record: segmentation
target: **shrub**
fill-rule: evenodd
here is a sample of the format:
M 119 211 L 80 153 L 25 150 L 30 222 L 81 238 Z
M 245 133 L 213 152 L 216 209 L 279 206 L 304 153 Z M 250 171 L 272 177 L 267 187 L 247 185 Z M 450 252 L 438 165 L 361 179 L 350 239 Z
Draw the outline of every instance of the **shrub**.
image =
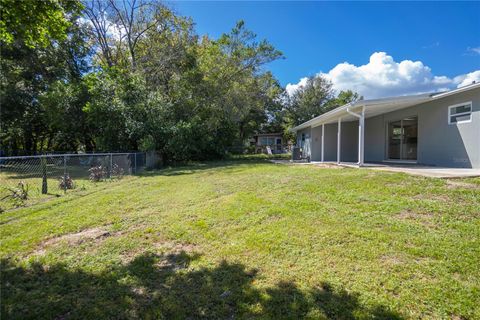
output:
M 15 207 L 17 207 L 22 206 L 29 196 L 29 190 L 28 186 L 29 185 L 22 181 L 18 183 L 17 187 L 8 187 L 4 188 L 8 191 L 8 194 L 1 199 L 0 198 L 1 201 L 9 199 L 11 199 Z
M 75 188 L 75 184 L 72 178 L 68 175 L 67 175 L 59 178 L 59 188 L 64 190 L 67 189 L 73 189 Z
M 118 178 L 122 178 L 124 174 L 124 169 L 116 164 L 113 164 L 111 175 L 114 176 L 116 176 Z
M 94 182 L 98 182 L 104 180 L 107 176 L 107 171 L 105 167 L 101 165 L 97 166 L 96 166 L 89 169 L 89 179 Z

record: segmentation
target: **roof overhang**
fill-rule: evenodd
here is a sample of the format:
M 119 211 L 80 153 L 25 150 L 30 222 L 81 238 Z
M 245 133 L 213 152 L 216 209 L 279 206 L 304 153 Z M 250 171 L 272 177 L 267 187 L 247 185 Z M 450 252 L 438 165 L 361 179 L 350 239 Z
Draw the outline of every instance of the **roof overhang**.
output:
M 355 113 L 360 113 L 363 109 L 365 113 L 365 118 L 369 118 L 401 109 L 406 108 L 430 101 L 477 88 L 480 88 L 480 83 L 476 83 L 471 85 L 470 85 L 446 92 L 438 93 L 431 93 L 378 99 L 368 100 L 361 100 L 341 106 L 301 124 L 291 129 L 294 132 L 310 127 L 316 127 L 323 124 L 336 123 L 340 117 L 342 122 L 346 122 L 358 120 L 356 117 L 347 111 L 348 110 Z

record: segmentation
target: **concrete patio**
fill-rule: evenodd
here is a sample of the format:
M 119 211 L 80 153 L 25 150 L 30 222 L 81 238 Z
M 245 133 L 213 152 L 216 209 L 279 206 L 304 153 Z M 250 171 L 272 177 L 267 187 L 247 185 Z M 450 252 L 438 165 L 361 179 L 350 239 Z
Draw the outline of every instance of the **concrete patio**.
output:
M 290 160 L 272 160 L 273 163 L 284 164 L 303 165 L 307 165 L 331 167 L 345 167 L 361 169 L 370 169 L 383 171 L 407 173 L 408 174 L 421 176 L 439 178 L 457 178 L 480 177 L 480 169 L 468 168 L 450 168 L 431 166 L 427 166 L 412 164 L 377 163 L 365 163 L 359 167 L 357 163 L 347 162 L 342 162 L 339 164 L 336 162 L 319 162 L 315 161 L 309 162 L 294 162 Z

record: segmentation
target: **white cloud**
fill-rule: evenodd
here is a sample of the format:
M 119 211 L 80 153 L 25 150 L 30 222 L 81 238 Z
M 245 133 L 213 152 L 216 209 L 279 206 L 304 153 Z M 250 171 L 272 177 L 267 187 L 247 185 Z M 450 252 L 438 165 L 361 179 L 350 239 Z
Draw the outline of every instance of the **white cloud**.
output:
M 455 77 L 453 80 L 454 83 L 457 84 L 457 87 L 460 87 L 471 84 L 475 81 L 476 82 L 480 82 L 480 70 L 478 70 L 473 72 Z
M 305 77 L 301 79 L 300 80 L 297 84 L 287 84 L 286 89 L 287 93 L 290 95 L 292 95 L 299 87 L 304 86 L 307 82 L 308 78 L 306 77 Z
M 467 52 L 471 54 L 469 55 L 480 55 L 480 46 L 478 47 L 469 47 L 467 48 Z
M 112 22 L 106 18 L 104 13 L 101 22 L 102 27 L 105 28 L 106 33 L 106 37 L 107 36 L 116 41 L 121 41 L 126 35 L 126 29 L 119 25 Z M 81 16 L 78 20 L 80 24 L 86 25 L 90 28 L 94 29 L 94 25 L 93 22 L 89 19 L 82 17 Z
M 451 88 L 468 84 L 475 80 L 480 81 L 480 70 L 464 75 L 460 75 L 452 79 L 445 76 L 437 76 L 433 75 L 430 68 L 419 61 L 404 60 L 400 62 L 396 62 L 393 57 L 384 52 L 376 52 L 371 55 L 368 63 L 363 65 L 358 66 L 345 62 L 339 64 L 326 73 L 320 72 L 319 74 L 332 81 L 334 89 L 338 91 L 343 90 L 352 90 L 357 92 L 367 98 L 375 98 L 402 95 L 419 93 L 440 91 L 446 88 Z M 296 84 L 288 84 L 286 90 L 290 94 L 305 83 L 307 78 L 303 78 Z

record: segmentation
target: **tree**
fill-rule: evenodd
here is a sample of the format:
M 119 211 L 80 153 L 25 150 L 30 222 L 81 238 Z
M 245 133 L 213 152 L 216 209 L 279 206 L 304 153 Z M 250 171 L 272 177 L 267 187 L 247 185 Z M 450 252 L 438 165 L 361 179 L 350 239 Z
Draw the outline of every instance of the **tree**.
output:
M 0 91 L 1 103 L 1 115 L 0 142 L 3 149 L 9 151 L 22 150 L 28 152 L 34 152 L 46 150 L 76 150 L 80 144 L 86 144 L 89 136 L 82 124 L 82 107 L 86 99 L 85 92 L 82 88 L 82 75 L 89 70 L 85 60 L 89 53 L 89 49 L 85 46 L 83 29 L 78 25 L 76 16 L 70 15 L 70 25 L 63 40 L 52 41 L 48 46 L 28 47 L 21 38 L 9 45 L 4 43 L 0 46 L 2 59 L 0 63 L 1 75 Z
M 213 41 L 207 38 L 203 38 L 199 50 L 198 64 L 206 88 L 205 92 L 208 96 L 207 100 L 214 111 L 211 113 L 222 117 L 217 123 L 230 126 L 230 130 L 223 130 L 234 134 L 230 139 L 230 144 L 241 144 L 267 120 L 268 109 L 274 104 L 274 100 L 281 91 L 277 82 L 270 73 L 261 72 L 262 66 L 282 57 L 282 53 L 274 48 L 271 44 L 264 40 L 258 42 L 254 33 L 246 29 L 243 21 L 239 21 L 230 33 L 224 34 L 217 40 Z
M 168 29 L 169 22 L 174 15 L 170 10 L 157 1 L 137 0 L 90 0 L 85 2 L 84 12 L 88 21 L 87 25 L 91 31 L 91 35 L 94 44 L 100 48 L 98 58 L 109 67 L 120 64 L 136 68 L 138 58 L 137 55 L 138 47 L 143 40 L 148 38 L 146 33 L 151 30 L 158 33 Z
M 268 125 L 274 126 L 276 114 L 281 111 L 282 88 L 272 74 L 263 69 L 266 64 L 282 57 L 282 53 L 265 40 L 258 40 L 255 34 L 246 28 L 243 21 L 239 21 L 232 30 L 215 39 L 197 37 L 192 19 L 177 15 L 163 4 L 141 0 L 87 0 L 81 16 L 66 7 L 72 3 L 64 0 L 58 2 L 68 20 L 65 36 L 56 38 L 49 34 L 45 45 L 32 47 L 22 39 L 28 35 L 16 34 L 19 38 L 9 44 L 2 42 L 1 80 L 2 108 L 2 126 L 0 130 L 2 149 L 32 152 L 51 150 L 85 151 L 156 150 L 161 152 L 165 161 L 203 160 L 222 157 L 229 146 L 243 144 L 251 134 Z
M 65 40 L 67 33 L 67 29 L 72 25 L 67 15 L 76 14 L 81 10 L 82 6 L 80 2 L 75 0 L 44 0 L 40 1 L 34 0 L 25 0 L 21 1 L 13 0 L 0 0 L 0 39 L 3 45 L 11 45 L 16 41 L 20 41 L 29 48 L 33 48 L 38 46 L 45 47 L 49 45 L 52 40 Z
M 350 90 L 345 90 L 347 91 L 340 91 L 336 97 L 335 99 L 331 100 L 330 104 L 327 108 L 327 111 L 335 108 L 341 106 L 345 105 L 349 103 L 354 102 L 362 98 L 357 93 Z
M 291 96 L 287 96 L 286 103 L 286 110 L 292 124 L 297 125 L 326 112 L 332 107 L 331 101 L 335 98 L 331 82 L 322 76 L 320 75 L 308 77 L 305 85 L 299 87 Z
M 294 126 L 300 124 L 335 108 L 360 99 L 358 94 L 349 90 L 343 91 L 336 95 L 331 82 L 321 75 L 316 75 L 308 78 L 305 84 L 301 86 L 291 95 L 285 94 L 283 101 L 285 107 L 284 111 L 280 116 L 286 118 L 285 123 L 289 126 Z

